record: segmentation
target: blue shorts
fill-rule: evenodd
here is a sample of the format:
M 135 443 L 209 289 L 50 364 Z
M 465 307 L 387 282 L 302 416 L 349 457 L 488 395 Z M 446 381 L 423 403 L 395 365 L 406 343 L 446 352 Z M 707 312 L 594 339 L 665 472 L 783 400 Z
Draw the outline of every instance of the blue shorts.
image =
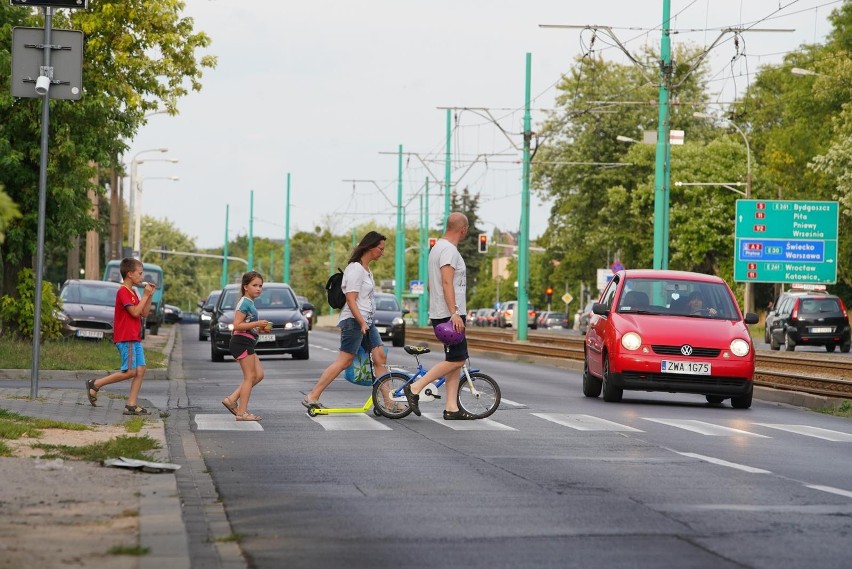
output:
M 450 346 L 451 345 L 444 345 L 445 351 L 445 361 L 456 362 L 463 362 L 469 358 L 466 340 L 466 337 L 461 343 Z M 431 319 L 431 325 L 434 327 L 441 323 L 449 321 L 452 318 L 442 318 L 440 319 Z M 466 325 L 466 317 L 461 315 L 461 318 Z
M 134 368 L 146 365 L 143 347 L 141 341 L 124 341 L 115 343 L 121 358 L 121 371 L 124 372 Z
M 359 345 L 363 347 L 365 351 L 370 352 L 375 348 L 383 345 L 380 335 L 375 325 L 371 323 L 367 334 L 362 334 L 361 329 L 356 319 L 352 318 L 348 318 L 339 322 L 338 326 L 341 330 L 341 340 L 340 351 L 353 355 L 357 354 Z

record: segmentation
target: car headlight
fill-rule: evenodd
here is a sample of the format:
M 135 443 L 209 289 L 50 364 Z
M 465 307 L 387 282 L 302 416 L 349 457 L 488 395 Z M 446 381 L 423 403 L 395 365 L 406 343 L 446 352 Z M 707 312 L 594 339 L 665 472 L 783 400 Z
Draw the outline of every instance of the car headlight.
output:
M 733 354 L 740 357 L 743 357 L 749 354 L 750 350 L 750 346 L 748 342 L 742 339 L 737 338 L 733 340 L 730 345 L 730 349 Z
M 622 346 L 626 349 L 632 351 L 639 349 L 642 344 L 642 340 L 640 335 L 635 332 L 629 332 L 622 337 L 621 342 Z
M 53 316 L 58 320 L 65 322 L 69 322 L 72 320 L 71 319 L 67 314 L 62 311 L 54 311 Z
M 221 332 L 229 332 L 233 330 L 233 324 L 229 323 L 218 322 L 217 325 L 217 330 Z
M 304 321 L 300 320 L 295 321 L 287 322 L 284 325 L 284 329 L 287 330 L 296 329 L 300 329 L 304 328 Z
M 398 326 L 403 324 L 404 322 L 404 320 L 400 317 L 395 317 L 392 322 L 393 327 L 394 326 Z
M 305 317 L 305 318 L 309 320 L 312 319 L 313 313 L 313 311 L 311 310 L 307 310 L 303 313 Z
M 203 313 L 200 316 L 200 320 L 203 321 L 210 321 L 211 319 L 211 315 Z

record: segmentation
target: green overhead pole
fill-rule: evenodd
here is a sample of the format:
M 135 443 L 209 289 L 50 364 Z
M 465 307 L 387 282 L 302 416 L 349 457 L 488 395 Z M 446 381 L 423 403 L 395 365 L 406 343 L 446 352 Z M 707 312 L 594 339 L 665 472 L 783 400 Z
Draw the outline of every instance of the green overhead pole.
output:
M 269 281 L 274 281 L 273 273 L 274 271 L 274 252 L 270 249 L 269 256 L 269 267 L 268 274 L 267 276 Z
M 420 206 L 421 206 L 420 219 L 419 259 L 418 272 L 418 279 L 423 285 L 423 292 L 420 296 L 418 304 L 418 326 L 422 327 L 427 325 L 428 317 L 428 304 L 429 300 L 427 283 L 428 279 L 428 256 L 429 252 L 428 241 L 428 213 L 429 201 L 428 202 L 429 181 L 428 176 L 425 181 L 425 193 L 421 195 Z
M 451 191 L 451 119 L 451 109 L 447 109 L 446 114 L 446 141 L 445 164 L 445 185 L 444 208 L 444 223 L 443 227 L 445 232 L 448 217 L 450 213 Z
M 329 278 L 336 272 L 335 265 L 335 259 L 334 242 L 333 237 L 330 241 L 329 266 Z M 334 314 L 334 310 L 330 305 L 328 309 L 328 314 Z
M 402 289 L 405 276 L 405 240 L 402 197 L 403 187 L 403 147 L 400 143 L 398 151 L 398 178 L 397 201 L 397 219 L 395 249 L 395 268 L 394 293 L 398 302 L 402 305 Z
M 515 311 L 517 336 L 518 340 L 527 340 L 527 319 L 528 293 L 527 289 L 530 268 L 529 259 L 530 249 L 529 230 L 530 186 L 530 164 L 531 156 L 530 149 L 532 133 L 531 128 L 531 53 L 527 52 L 526 57 L 525 88 L 525 112 L 524 116 L 522 186 L 521 215 L 518 254 L 518 303 Z
M 655 169 L 654 232 L 654 246 L 653 269 L 668 269 L 669 219 L 670 168 L 670 117 L 669 100 L 670 96 L 669 87 L 672 75 L 670 25 L 670 0 L 663 0 L 663 14 L 661 48 L 658 124 L 657 135 Z
M 285 234 L 284 251 L 283 282 L 288 283 L 290 282 L 290 187 L 291 175 L 287 172 L 286 183 L 286 197 L 285 220 Z
M 253 231 L 253 218 L 254 220 L 253 211 L 253 189 L 250 192 L 250 215 L 249 224 L 248 247 L 248 266 L 247 268 L 249 271 L 254 270 L 254 254 Z
M 229 205 L 226 204 L 225 231 L 223 253 L 222 275 L 220 281 L 221 287 L 224 288 L 228 283 L 228 258 L 229 254 L 228 247 L 228 234 L 229 212 Z
M 351 231 L 351 242 L 353 250 L 357 244 L 356 237 L 356 230 L 354 226 Z

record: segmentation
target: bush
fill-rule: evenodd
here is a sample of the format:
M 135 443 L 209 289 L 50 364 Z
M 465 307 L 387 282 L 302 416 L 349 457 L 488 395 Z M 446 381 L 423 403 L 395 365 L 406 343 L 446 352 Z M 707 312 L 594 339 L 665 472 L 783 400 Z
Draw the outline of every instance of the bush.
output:
M 32 339 L 34 335 L 35 309 L 35 277 L 33 269 L 24 269 L 18 274 L 17 297 L 6 295 L 0 298 L 0 318 L 3 333 L 22 339 Z M 61 338 L 61 324 L 54 313 L 61 310 L 62 305 L 50 282 L 43 282 L 41 305 L 41 338 L 46 341 Z

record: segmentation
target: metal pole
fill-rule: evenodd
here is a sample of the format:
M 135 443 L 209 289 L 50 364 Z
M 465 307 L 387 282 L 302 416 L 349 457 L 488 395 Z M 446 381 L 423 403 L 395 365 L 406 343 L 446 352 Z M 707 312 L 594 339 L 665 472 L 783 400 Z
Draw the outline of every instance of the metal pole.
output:
M 42 97 L 41 141 L 37 234 L 37 245 L 35 287 L 35 306 L 32 353 L 31 384 L 30 399 L 38 398 L 39 361 L 41 337 L 41 316 L 44 263 L 44 241 L 46 206 L 46 193 L 48 154 L 49 114 L 50 84 L 48 90 Z M 45 7 L 44 50 L 44 69 L 42 73 L 52 79 L 51 58 L 52 28 L 52 7 Z
M 222 289 L 228 284 L 228 238 L 229 210 L 229 205 L 226 203 L 225 230 L 223 252 L 223 257 L 222 274 L 220 282 Z
M 286 206 L 285 229 L 284 260 L 283 277 L 283 282 L 288 283 L 290 282 L 290 201 L 291 177 L 290 173 L 287 173 L 286 184 Z
M 751 197 L 752 175 L 751 164 L 750 145 L 747 137 L 743 130 L 738 125 L 731 121 L 728 122 L 737 130 L 742 137 L 746 146 L 747 154 L 747 163 L 746 186 L 745 197 L 748 201 Z M 744 289 L 744 312 L 754 312 L 753 291 L 753 283 L 749 282 L 745 282 Z
M 142 259 L 141 246 L 141 214 L 142 184 L 137 175 L 135 179 L 135 186 L 131 189 L 136 196 L 136 200 L 134 212 L 134 233 L 133 248 L 134 252 L 138 252 L 138 258 Z
M 254 193 L 252 189 L 250 192 L 250 214 L 249 225 L 248 248 L 248 271 L 254 270 L 253 231 L 253 221 L 254 217 L 253 212 L 253 195 Z
M 446 141 L 445 164 L 445 185 L 444 208 L 444 232 L 446 232 L 446 225 L 448 217 L 450 213 L 451 179 L 451 123 L 451 109 L 446 109 Z
M 136 180 L 138 164 L 135 158 L 131 160 L 130 177 L 129 200 L 128 223 L 128 235 L 127 242 L 133 252 L 132 246 L 135 242 L 134 235 L 135 237 L 134 227 L 135 219 L 136 197 Z
M 518 258 L 518 303 L 515 311 L 517 319 L 517 340 L 527 340 L 528 293 L 527 288 L 529 277 L 529 262 L 530 244 L 529 240 L 530 174 L 531 114 L 531 53 L 527 52 L 526 56 L 524 132 L 521 212 Z
M 422 327 L 427 325 L 428 313 L 428 289 L 427 285 L 428 277 L 428 256 L 429 252 L 428 241 L 428 220 L 429 178 L 425 178 L 425 192 L 421 197 L 420 204 L 421 208 L 420 215 L 420 229 L 419 250 L 418 279 L 423 285 L 423 292 L 420 296 L 418 304 L 418 326 Z
M 663 0 L 663 14 L 661 48 L 661 54 L 658 123 L 655 170 L 654 245 L 653 269 L 668 269 L 668 244 L 667 237 L 670 166 L 668 162 L 670 129 L 669 110 L 669 93 L 668 86 L 671 75 L 671 47 L 669 22 L 670 18 L 670 0 Z
M 399 304 L 402 305 L 402 289 L 405 276 L 405 240 L 402 197 L 403 189 L 403 182 L 402 178 L 403 170 L 403 147 L 400 143 L 398 150 L 398 177 L 397 200 L 397 220 L 396 229 L 394 293 Z

